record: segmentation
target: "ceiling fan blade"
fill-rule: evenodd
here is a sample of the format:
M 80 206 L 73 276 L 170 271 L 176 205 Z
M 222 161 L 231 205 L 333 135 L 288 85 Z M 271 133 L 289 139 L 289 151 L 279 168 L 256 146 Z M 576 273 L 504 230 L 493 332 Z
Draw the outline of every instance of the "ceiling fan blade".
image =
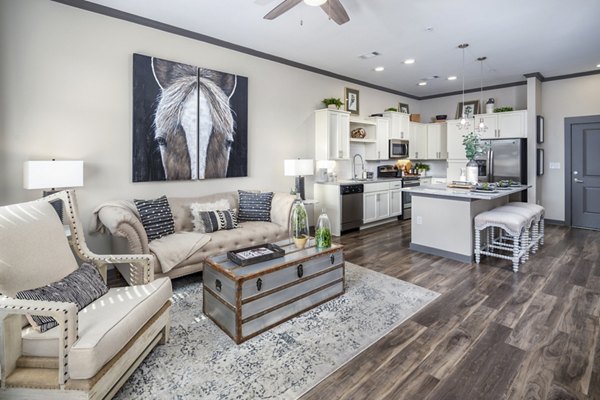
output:
M 303 1 L 301 0 L 285 0 L 273 9 L 267 14 L 262 18 L 266 19 L 271 20 L 281 15 L 300 3 Z
M 329 17 L 339 25 L 341 25 L 349 21 L 350 19 L 346 11 L 343 6 L 339 0 L 329 0 L 320 7 L 327 13 Z

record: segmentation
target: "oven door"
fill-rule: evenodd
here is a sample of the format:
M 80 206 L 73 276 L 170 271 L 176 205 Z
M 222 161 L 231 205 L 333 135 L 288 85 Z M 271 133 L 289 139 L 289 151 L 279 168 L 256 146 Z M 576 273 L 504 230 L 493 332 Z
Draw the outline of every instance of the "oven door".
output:
M 409 142 L 406 140 L 391 139 L 389 142 L 389 158 L 408 158 L 409 152 Z
M 402 209 L 403 207 L 402 219 L 411 219 L 412 197 L 412 193 L 403 191 L 402 194 Z M 403 188 L 407 187 L 411 187 L 420 186 L 420 180 L 414 180 L 412 181 L 403 181 L 402 186 Z

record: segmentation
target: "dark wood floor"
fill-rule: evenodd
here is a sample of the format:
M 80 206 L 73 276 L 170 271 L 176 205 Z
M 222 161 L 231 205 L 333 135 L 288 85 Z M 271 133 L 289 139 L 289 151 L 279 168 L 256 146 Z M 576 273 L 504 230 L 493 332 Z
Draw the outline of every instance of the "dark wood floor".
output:
M 365 351 L 305 395 L 302 399 L 461 399 L 600 399 L 600 353 L 599 328 L 600 304 L 600 232 L 547 225 L 545 246 L 517 273 L 512 273 L 509 261 L 485 258 L 480 265 L 457 262 L 408 250 L 410 239 L 410 221 L 388 224 L 381 227 L 345 235 L 339 241 L 345 245 L 346 260 L 441 293 L 439 298 Z

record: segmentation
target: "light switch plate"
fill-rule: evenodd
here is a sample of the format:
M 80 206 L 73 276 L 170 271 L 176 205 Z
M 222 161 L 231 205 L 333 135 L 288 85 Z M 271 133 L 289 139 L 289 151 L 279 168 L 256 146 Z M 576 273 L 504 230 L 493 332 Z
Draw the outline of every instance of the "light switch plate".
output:
M 549 165 L 549 169 L 560 169 L 560 162 L 550 162 Z

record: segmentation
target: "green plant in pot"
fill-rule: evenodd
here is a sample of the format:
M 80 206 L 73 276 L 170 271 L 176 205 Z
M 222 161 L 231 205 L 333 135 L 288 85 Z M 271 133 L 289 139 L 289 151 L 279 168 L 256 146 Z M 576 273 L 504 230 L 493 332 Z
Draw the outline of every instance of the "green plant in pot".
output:
M 398 112 L 398 109 L 393 107 L 390 107 L 384 110 L 387 112 Z
M 322 101 L 325 106 L 328 107 L 331 105 L 334 105 L 338 110 L 344 103 L 338 98 L 326 98 L 322 100 Z
M 414 168 L 422 175 L 424 176 L 430 170 L 430 166 L 428 164 L 420 163 L 416 163 Z
M 478 180 L 478 165 L 475 159 L 478 155 L 483 155 L 487 149 L 487 146 L 481 143 L 479 135 L 474 132 L 470 132 L 469 134 L 463 136 L 463 144 L 465 147 L 465 153 L 468 160 L 466 171 L 466 177 L 467 181 L 473 183 L 471 184 L 476 184 Z
M 298 249 L 304 248 L 309 238 L 309 226 L 307 213 L 299 194 L 297 194 L 292 207 L 290 221 L 290 236 Z

